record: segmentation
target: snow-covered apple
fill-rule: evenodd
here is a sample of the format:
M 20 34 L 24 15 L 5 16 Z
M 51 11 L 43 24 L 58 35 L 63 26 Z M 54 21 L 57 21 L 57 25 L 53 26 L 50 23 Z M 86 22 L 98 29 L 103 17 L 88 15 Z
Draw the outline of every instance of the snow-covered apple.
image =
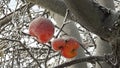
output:
M 47 42 L 53 37 L 54 33 L 54 26 L 52 22 L 48 19 L 43 17 L 37 17 L 39 18 L 35 18 L 30 24 L 29 27 L 29 31 L 30 35 L 31 35 L 37 38 L 37 40 L 41 43 L 46 43 Z

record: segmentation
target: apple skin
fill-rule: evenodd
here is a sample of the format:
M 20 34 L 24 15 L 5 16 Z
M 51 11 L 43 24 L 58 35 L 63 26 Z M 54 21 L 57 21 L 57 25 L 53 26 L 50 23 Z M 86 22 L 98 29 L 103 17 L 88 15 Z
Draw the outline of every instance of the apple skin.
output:
M 66 40 L 66 44 L 62 51 L 61 50 L 61 55 L 65 57 L 66 58 L 72 58 L 76 56 L 77 56 L 78 52 L 77 51 L 80 46 L 78 41 L 75 39 L 71 37 Z
M 66 40 L 66 46 L 70 46 L 74 48 L 74 49 L 78 49 L 80 45 L 79 46 L 79 42 L 75 39 L 76 38 L 70 37 Z
M 66 43 L 64 39 L 62 38 L 58 38 L 56 39 L 51 42 L 52 48 L 56 51 L 62 50 L 65 46 Z
M 65 57 L 66 58 L 72 58 L 76 56 L 78 55 L 76 54 L 78 54 L 76 49 L 72 49 L 74 48 L 67 46 L 69 47 L 63 47 L 65 48 L 61 51 L 61 55 Z
M 54 26 L 50 20 L 46 18 L 42 17 L 39 17 L 35 19 L 30 23 L 29 28 L 29 34 L 37 38 L 37 40 L 41 43 L 46 43 L 53 37 L 54 33 Z

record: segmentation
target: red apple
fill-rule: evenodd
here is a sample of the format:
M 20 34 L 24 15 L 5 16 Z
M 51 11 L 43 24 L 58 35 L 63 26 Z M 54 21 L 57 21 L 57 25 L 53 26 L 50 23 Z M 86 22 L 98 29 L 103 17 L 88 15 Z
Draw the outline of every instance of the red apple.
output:
M 64 48 L 62 49 L 61 54 L 63 56 L 66 58 L 71 58 L 75 57 L 78 53 L 77 54 L 77 50 L 79 47 L 79 42 L 75 39 L 71 37 L 66 40 L 66 44 Z
M 30 23 L 29 27 L 29 31 L 30 35 L 35 36 L 33 37 L 37 37 L 37 40 L 41 43 L 45 43 L 49 41 L 53 36 L 54 32 L 54 26 L 50 20 L 46 18 L 42 17 L 39 17 L 35 19 Z
M 62 50 L 64 47 L 66 43 L 64 39 L 60 38 L 56 39 L 51 42 L 52 48 L 56 51 Z
M 65 48 L 61 51 L 61 55 L 65 57 L 66 58 L 72 58 L 76 56 L 78 55 L 76 54 L 78 54 L 76 49 L 73 48 L 68 46 L 69 47 L 63 47 Z
M 66 40 L 66 46 L 70 46 L 76 49 L 78 49 L 80 45 L 79 46 L 79 42 L 75 39 L 76 38 L 70 37 Z

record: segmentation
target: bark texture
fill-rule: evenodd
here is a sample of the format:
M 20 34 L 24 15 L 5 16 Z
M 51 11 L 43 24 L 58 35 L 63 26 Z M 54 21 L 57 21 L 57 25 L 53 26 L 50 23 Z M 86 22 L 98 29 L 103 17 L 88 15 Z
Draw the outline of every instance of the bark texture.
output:
M 110 54 L 112 51 L 112 47 L 108 42 L 104 41 L 99 38 L 96 40 L 97 47 L 95 53 L 96 56 L 100 56 Z M 114 5 L 113 0 L 96 0 L 97 2 L 106 7 L 114 10 L 115 9 Z M 105 62 L 101 62 L 102 68 L 112 68 L 109 64 Z M 94 68 L 101 68 L 99 64 L 96 63 L 96 67 Z
M 97 56 L 101 56 L 109 54 L 112 52 L 112 48 L 111 44 L 110 46 L 108 42 L 104 41 L 99 38 L 97 38 L 96 41 L 97 49 L 96 47 L 95 54 Z M 112 68 L 108 63 L 104 62 L 100 62 L 100 63 L 102 66 L 102 68 Z M 96 64 L 95 68 L 101 68 L 99 64 L 96 63 Z

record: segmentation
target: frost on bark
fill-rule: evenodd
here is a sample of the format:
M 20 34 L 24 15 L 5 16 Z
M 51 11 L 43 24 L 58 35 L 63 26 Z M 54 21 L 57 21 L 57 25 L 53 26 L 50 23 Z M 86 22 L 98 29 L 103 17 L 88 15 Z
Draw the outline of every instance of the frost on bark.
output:
M 110 54 L 112 51 L 112 47 L 108 42 L 104 41 L 99 38 L 97 40 L 96 38 L 97 49 L 96 47 L 95 55 L 101 56 L 104 55 Z M 98 2 L 102 5 L 106 7 L 114 10 L 115 9 L 114 5 L 113 0 L 97 0 L 97 2 Z M 102 68 L 112 68 L 109 64 L 105 62 L 101 62 Z M 96 63 L 96 64 L 95 68 L 101 68 L 99 64 Z

